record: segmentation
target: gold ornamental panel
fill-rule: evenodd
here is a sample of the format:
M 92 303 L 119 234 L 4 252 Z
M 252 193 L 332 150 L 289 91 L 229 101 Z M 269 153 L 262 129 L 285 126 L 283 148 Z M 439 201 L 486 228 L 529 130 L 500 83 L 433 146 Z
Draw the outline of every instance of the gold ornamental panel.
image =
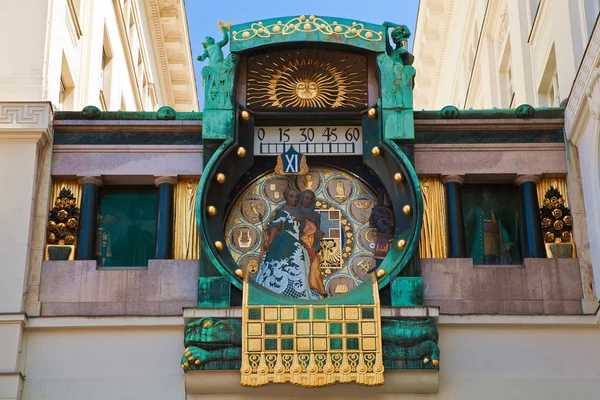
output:
M 351 108 L 363 108 L 367 106 L 367 64 L 365 56 L 342 52 L 311 49 L 302 49 L 261 54 L 250 58 L 248 62 L 247 91 L 247 107 L 270 108 L 334 108 L 338 109 Z

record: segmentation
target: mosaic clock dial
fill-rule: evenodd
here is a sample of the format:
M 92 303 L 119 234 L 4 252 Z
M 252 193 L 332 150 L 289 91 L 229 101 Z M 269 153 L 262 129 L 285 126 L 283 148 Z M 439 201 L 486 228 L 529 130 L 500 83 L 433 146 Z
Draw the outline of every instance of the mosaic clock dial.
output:
M 226 223 L 226 242 L 235 262 L 250 275 L 251 280 L 281 294 L 297 298 L 315 299 L 335 296 L 350 291 L 368 278 L 368 274 L 376 265 L 375 250 L 379 236 L 371 217 L 373 208 L 377 206 L 377 196 L 369 185 L 355 176 L 338 169 L 321 167 L 312 169 L 304 176 L 280 176 L 270 172 L 249 185 L 241 192 L 230 213 Z

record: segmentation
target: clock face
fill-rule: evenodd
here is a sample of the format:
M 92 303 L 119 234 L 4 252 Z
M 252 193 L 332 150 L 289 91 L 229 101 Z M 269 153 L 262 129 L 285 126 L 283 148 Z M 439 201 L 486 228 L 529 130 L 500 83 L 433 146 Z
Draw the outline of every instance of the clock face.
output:
M 345 171 L 328 167 L 314 167 L 306 175 L 290 176 L 280 176 L 272 172 L 264 175 L 244 188 L 233 205 L 226 222 L 226 243 L 237 265 L 249 275 L 251 281 L 276 293 L 299 299 L 317 299 L 331 297 L 348 292 L 362 283 L 377 265 L 377 260 L 384 257 L 392 237 L 381 229 L 374 216 L 388 216 L 393 227 L 393 213 L 384 193 L 377 194 L 365 181 Z

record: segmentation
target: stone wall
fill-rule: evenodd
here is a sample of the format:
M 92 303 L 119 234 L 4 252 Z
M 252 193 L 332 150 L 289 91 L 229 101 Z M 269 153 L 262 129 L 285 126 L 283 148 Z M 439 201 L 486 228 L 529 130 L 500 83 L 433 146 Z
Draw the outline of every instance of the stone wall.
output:
M 94 315 L 183 315 L 182 307 L 195 307 L 197 303 L 199 260 L 149 260 L 148 269 L 97 269 L 97 261 L 44 261 L 42 267 L 42 275 L 40 291 L 41 316 Z
M 440 314 L 581 314 L 583 293 L 578 259 L 525 259 L 522 266 L 474 266 L 470 258 L 464 259 L 421 259 L 421 268 L 423 279 L 425 304 L 440 307 Z

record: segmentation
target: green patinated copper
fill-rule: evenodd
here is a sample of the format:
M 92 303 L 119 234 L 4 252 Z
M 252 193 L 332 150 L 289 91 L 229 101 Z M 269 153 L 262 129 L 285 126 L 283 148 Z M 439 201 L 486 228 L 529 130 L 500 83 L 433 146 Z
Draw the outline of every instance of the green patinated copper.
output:
M 224 140 L 233 136 L 234 130 L 234 81 L 237 57 L 234 53 L 224 58 L 222 49 L 228 42 L 228 34 L 226 26 L 222 26 L 223 39 L 217 43 L 213 37 L 208 37 L 203 41 L 204 53 L 197 58 L 201 62 L 208 59 L 209 63 L 202 70 L 205 103 L 203 113 L 203 139 L 208 140 Z
M 420 111 L 414 111 L 414 118 L 418 120 L 457 119 L 504 119 L 527 118 L 543 119 L 558 118 L 563 118 L 564 114 L 564 108 L 559 107 L 543 108 L 534 108 L 526 103 L 516 108 L 472 109 L 464 110 L 460 110 L 454 106 L 446 106 L 440 110 Z
M 422 306 L 424 305 L 423 292 L 423 283 L 421 277 L 395 277 L 391 283 L 391 296 L 392 306 L 399 307 L 411 307 Z
M 210 241 L 211 236 L 207 230 L 206 215 L 206 206 L 203 195 L 207 189 L 214 175 L 214 167 L 220 158 L 233 142 L 233 138 L 221 142 L 223 143 L 216 149 L 204 167 L 204 172 L 200 178 L 196 199 L 196 222 L 200 239 L 200 245 L 203 256 L 200 261 L 200 269 L 198 287 L 199 287 L 198 296 L 198 307 L 210 308 L 213 307 L 227 307 L 230 305 L 229 298 L 225 298 L 223 294 L 215 291 L 215 286 L 227 286 L 227 292 L 229 295 L 230 287 L 230 283 L 238 283 L 232 274 L 224 265 L 219 256 L 214 243 Z M 215 268 L 221 276 L 217 277 L 210 276 L 207 272 L 209 268 L 208 264 Z M 221 240 L 224 244 L 224 238 L 213 238 L 213 240 Z
M 387 53 L 377 55 L 377 63 L 379 68 L 381 92 L 380 108 L 381 120 L 383 124 L 383 135 L 386 140 L 394 140 L 398 139 L 407 140 L 414 139 L 413 100 L 413 86 L 416 69 L 410 65 L 412 57 L 405 47 L 406 41 L 410 35 L 410 30 L 401 24 L 392 30 L 392 41 L 397 45 L 393 50 L 388 43 Z M 386 29 L 394 24 L 385 23 Z
M 207 317 L 186 324 L 184 335 L 184 343 L 185 349 L 181 361 L 182 368 L 186 371 L 191 370 L 217 370 L 240 369 L 242 350 L 242 324 L 240 319 L 222 319 Z M 382 330 L 382 340 L 385 369 L 438 369 L 440 353 L 437 343 L 439 335 L 434 320 L 430 318 L 424 319 L 415 318 L 393 319 L 383 318 L 381 322 Z
M 176 112 L 172 107 L 163 107 L 156 112 L 142 111 L 129 112 L 125 111 L 100 111 L 96 106 L 87 106 L 81 111 L 70 111 L 58 112 L 54 115 L 53 119 L 58 121 L 63 120 L 130 120 L 156 120 L 199 121 L 203 120 L 201 112 Z
M 303 15 L 268 19 L 235 25 L 231 29 L 231 52 L 239 52 L 264 46 L 282 43 L 326 43 L 332 45 L 345 45 L 376 52 L 384 52 L 386 48 L 385 27 L 381 25 L 346 19 L 321 16 L 310 16 Z
M 405 226 L 401 226 L 398 222 L 400 214 L 404 204 L 401 204 L 397 198 L 392 197 L 392 201 L 396 216 L 396 227 L 394 237 L 391 248 L 379 268 L 385 270 L 387 274 L 378 280 L 380 288 L 388 284 L 392 278 L 397 276 L 408 264 L 413 256 L 416 252 L 422 226 L 423 204 L 421 188 L 416 172 L 409 159 L 396 143 L 395 141 L 382 138 L 383 143 L 384 152 L 388 152 L 394 157 L 399 159 L 398 163 L 402 163 L 406 168 L 407 175 L 406 180 L 407 184 L 410 182 L 415 192 L 415 199 L 411 216 L 415 221 L 414 229 L 408 231 Z M 395 245 L 401 239 L 406 241 L 405 249 L 400 249 Z M 393 177 L 383 176 L 380 178 L 385 181 Z M 399 302 L 396 300 L 392 299 L 392 303 Z

